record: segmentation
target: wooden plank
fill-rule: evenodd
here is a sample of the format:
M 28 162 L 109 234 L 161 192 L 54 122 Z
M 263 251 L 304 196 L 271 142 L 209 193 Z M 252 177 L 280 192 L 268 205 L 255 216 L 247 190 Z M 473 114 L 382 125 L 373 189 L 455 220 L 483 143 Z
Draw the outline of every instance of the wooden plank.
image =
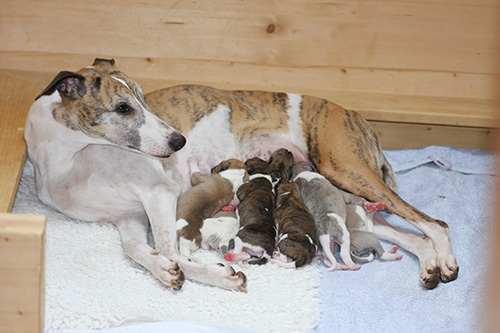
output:
M 268 1 L 262 0 L 247 2 L 217 0 L 206 2 L 156 0 L 128 6 L 117 0 L 83 2 L 72 0 L 61 3 L 57 1 L 24 1 L 4 0 L 0 5 L 2 23 L 0 53 L 0 67 L 45 70 L 58 70 L 68 63 L 74 68 L 91 62 L 94 56 L 120 57 L 121 65 L 130 75 L 174 79 L 240 83 L 265 83 L 293 88 L 323 87 L 327 90 L 369 91 L 376 93 L 481 98 L 489 98 L 499 78 L 498 62 L 500 47 L 498 32 L 500 13 L 498 3 L 490 1 L 463 1 L 389 2 L 381 0 L 371 1 Z M 83 24 L 74 24 L 74 13 L 78 13 Z M 74 40 L 78 43 L 61 43 L 61 40 Z
M 437 145 L 484 149 L 495 149 L 495 140 L 499 133 L 499 129 L 477 128 L 416 124 L 370 121 L 371 124 L 378 136 L 383 149 L 403 149 L 420 148 L 432 145 Z
M 26 146 L 24 138 L 24 127 L 26 115 L 35 97 L 39 91 L 38 87 L 26 81 L 14 78 L 11 76 L 0 71 L 0 112 L 2 119 L 0 125 L 0 212 L 9 212 L 11 209 L 26 156 Z
M 1 297 L 0 308 L 0 332 L 41 332 L 43 328 L 44 314 L 44 248 L 46 217 L 38 215 L 28 215 L 0 214 L 0 293 Z

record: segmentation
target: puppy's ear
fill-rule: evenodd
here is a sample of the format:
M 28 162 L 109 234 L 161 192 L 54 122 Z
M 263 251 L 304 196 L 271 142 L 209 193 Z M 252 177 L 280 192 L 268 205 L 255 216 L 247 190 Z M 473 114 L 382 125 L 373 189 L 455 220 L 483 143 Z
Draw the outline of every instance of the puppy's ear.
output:
M 222 163 L 220 167 L 220 171 L 224 171 L 228 169 L 230 165 L 230 163 L 229 162 L 225 162 L 223 163 Z
M 294 169 L 290 168 L 288 170 L 288 179 L 291 180 L 292 178 L 293 170 Z
M 86 91 L 84 80 L 85 78 L 81 75 L 73 72 L 65 71 L 61 71 L 52 81 L 35 99 L 36 100 L 44 95 L 52 95 L 57 89 L 61 95 L 62 99 L 71 99 L 76 97 L 80 97 L 84 95 Z
M 236 193 L 237 197 L 240 201 L 240 202 L 245 200 L 246 199 L 248 195 L 248 191 L 247 191 L 245 186 L 240 186 Z
M 95 66 L 101 64 L 112 66 L 114 66 L 115 62 L 115 60 L 113 59 L 107 59 L 99 58 L 95 58 L 94 62 L 93 62 L 92 66 Z

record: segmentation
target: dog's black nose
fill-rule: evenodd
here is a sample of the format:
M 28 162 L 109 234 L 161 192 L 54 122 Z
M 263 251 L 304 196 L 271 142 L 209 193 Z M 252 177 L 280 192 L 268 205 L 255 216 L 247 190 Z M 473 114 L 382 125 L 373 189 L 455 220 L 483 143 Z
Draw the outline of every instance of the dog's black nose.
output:
M 184 145 L 185 145 L 186 141 L 185 137 L 180 134 L 177 134 L 177 135 L 170 139 L 170 146 L 176 151 L 180 150 Z

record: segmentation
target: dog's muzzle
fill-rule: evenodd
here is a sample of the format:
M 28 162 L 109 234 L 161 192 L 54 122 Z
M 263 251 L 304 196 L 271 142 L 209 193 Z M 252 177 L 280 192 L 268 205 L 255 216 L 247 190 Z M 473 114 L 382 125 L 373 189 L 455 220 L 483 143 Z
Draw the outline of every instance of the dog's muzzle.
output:
M 184 136 L 178 133 L 176 133 L 176 135 L 172 137 L 169 143 L 170 147 L 175 151 L 177 151 L 184 147 L 186 140 Z

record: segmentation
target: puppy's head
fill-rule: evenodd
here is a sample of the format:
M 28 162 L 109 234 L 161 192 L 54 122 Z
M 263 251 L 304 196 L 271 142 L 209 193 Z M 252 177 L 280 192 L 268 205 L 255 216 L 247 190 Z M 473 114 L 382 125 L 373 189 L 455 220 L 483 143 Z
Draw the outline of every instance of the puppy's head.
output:
M 254 157 L 245 161 L 246 168 L 249 175 L 260 174 L 270 175 L 269 169 L 269 166 L 267 162 L 258 157 Z
M 56 93 L 60 98 L 54 99 L 52 106 L 54 120 L 73 130 L 82 132 L 90 138 L 89 142 L 100 144 L 110 144 L 156 157 L 167 157 L 184 146 L 186 141 L 183 136 L 153 114 L 145 101 L 142 87 L 116 68 L 114 60 L 96 59 L 92 66 L 83 68 L 76 72 L 64 71 L 60 72 L 46 88 L 37 96 L 36 100 L 46 95 L 50 96 Z
M 273 152 L 268 162 L 271 176 L 276 180 L 289 180 L 291 176 L 291 170 L 294 161 L 292 153 L 286 149 L 281 148 Z
M 242 183 L 247 182 L 249 179 L 248 172 L 247 172 L 245 164 L 241 161 L 237 159 L 232 158 L 232 159 L 225 160 L 221 162 L 210 170 L 212 174 L 218 174 L 223 177 L 229 180 L 233 185 L 234 192 L 236 191 Z
M 233 158 L 222 161 L 211 169 L 211 173 L 214 174 L 218 174 L 224 171 L 232 169 L 236 170 L 237 169 L 242 169 L 246 171 L 246 166 L 241 160 Z
M 295 163 L 292 168 L 292 172 L 291 179 L 294 180 L 300 173 L 308 171 L 309 172 L 314 172 L 314 168 L 310 165 L 305 163 Z

